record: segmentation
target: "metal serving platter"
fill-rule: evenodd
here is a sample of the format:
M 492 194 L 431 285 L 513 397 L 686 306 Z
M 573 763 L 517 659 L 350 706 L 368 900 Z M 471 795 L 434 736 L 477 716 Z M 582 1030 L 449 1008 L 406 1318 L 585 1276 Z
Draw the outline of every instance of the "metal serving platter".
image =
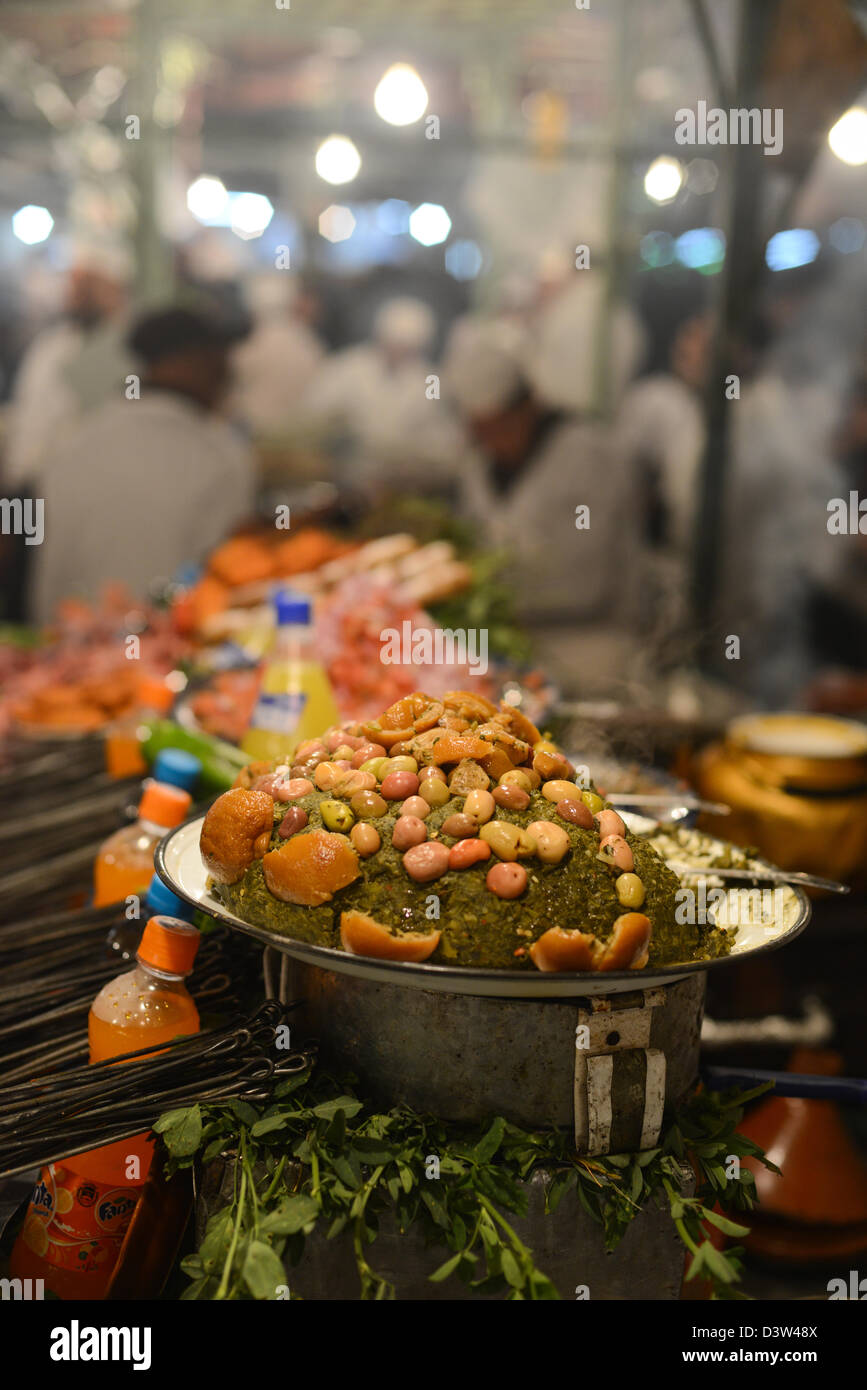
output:
M 353 955 L 336 949 L 308 944 L 247 923 L 226 909 L 209 891 L 207 874 L 198 848 L 203 817 L 198 817 L 174 829 L 160 842 L 155 854 L 155 867 L 161 879 L 172 891 L 213 918 L 307 964 L 348 975 L 430 991 L 507 998 L 555 998 L 613 994 L 670 983 L 690 973 L 717 969 L 730 963 L 767 952 L 790 942 L 804 930 L 811 917 L 810 901 L 801 889 L 791 889 L 798 903 L 792 922 L 740 928 L 730 955 L 713 960 L 677 964 L 652 970 L 609 972 L 531 972 L 389 961 Z

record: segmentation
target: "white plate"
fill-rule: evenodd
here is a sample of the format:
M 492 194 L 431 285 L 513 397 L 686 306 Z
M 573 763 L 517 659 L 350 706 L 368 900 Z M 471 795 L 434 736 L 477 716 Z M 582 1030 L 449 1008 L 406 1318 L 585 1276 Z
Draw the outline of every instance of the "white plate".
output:
M 208 890 L 208 876 L 198 848 L 203 816 L 172 830 L 156 847 L 155 866 L 162 880 L 175 894 L 222 922 L 290 956 L 321 968 L 387 983 L 397 983 L 414 988 L 468 995 L 522 998 L 556 998 L 620 993 L 670 983 L 687 974 L 714 968 L 779 947 L 799 935 L 811 918 L 810 902 L 801 889 L 792 890 L 800 905 L 796 919 L 787 927 L 783 924 L 759 928 L 759 935 L 740 929 L 730 956 L 642 971 L 542 973 L 378 960 L 370 957 L 354 956 L 340 950 L 303 943 L 286 936 L 249 924 L 228 911 Z

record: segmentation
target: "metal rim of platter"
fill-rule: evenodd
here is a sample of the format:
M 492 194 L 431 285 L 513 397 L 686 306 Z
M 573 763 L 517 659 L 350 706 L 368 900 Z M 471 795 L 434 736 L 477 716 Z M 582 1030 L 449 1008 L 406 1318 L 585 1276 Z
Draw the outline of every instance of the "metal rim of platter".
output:
M 154 865 L 161 879 L 175 894 L 219 921 L 305 963 L 339 973 L 431 991 L 493 997 L 526 998 L 585 997 L 589 995 L 621 993 L 673 982 L 687 975 L 754 958 L 791 942 L 805 929 L 811 918 L 811 902 L 801 888 L 791 887 L 800 908 L 792 925 L 762 944 L 712 959 L 639 970 L 611 972 L 520 972 L 494 968 L 460 967 L 384 960 L 353 955 L 337 949 L 309 944 L 245 922 L 224 908 L 207 890 L 207 875 L 198 850 L 202 816 L 196 816 L 173 830 L 157 846 Z

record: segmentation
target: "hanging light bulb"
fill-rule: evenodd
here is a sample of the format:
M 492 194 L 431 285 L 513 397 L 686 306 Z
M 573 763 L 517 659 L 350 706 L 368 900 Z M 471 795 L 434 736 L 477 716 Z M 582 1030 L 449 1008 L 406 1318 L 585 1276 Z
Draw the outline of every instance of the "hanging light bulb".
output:
M 398 63 L 391 66 L 381 78 L 374 95 L 374 105 L 378 115 L 388 123 L 397 126 L 409 125 L 419 120 L 426 110 L 429 98 L 427 90 L 419 75 L 413 67 L 405 63 Z

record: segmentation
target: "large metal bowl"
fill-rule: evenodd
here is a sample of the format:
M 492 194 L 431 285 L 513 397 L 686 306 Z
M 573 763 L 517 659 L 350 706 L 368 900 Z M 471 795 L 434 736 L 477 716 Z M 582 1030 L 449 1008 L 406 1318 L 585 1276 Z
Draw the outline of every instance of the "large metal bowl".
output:
M 203 817 L 198 817 L 171 831 L 158 845 L 154 865 L 163 882 L 178 896 L 215 918 L 308 965 L 373 981 L 429 991 L 504 998 L 545 999 L 609 995 L 672 983 L 688 975 L 722 968 L 731 962 L 766 953 L 790 942 L 803 931 L 811 917 L 810 901 L 801 889 L 791 889 L 797 900 L 797 911 L 789 925 L 778 923 L 752 928 L 740 927 L 731 954 L 717 959 L 680 963 L 639 971 L 549 973 L 387 961 L 348 954 L 340 950 L 308 944 L 279 933 L 251 925 L 226 909 L 209 891 L 208 876 L 198 848 Z

